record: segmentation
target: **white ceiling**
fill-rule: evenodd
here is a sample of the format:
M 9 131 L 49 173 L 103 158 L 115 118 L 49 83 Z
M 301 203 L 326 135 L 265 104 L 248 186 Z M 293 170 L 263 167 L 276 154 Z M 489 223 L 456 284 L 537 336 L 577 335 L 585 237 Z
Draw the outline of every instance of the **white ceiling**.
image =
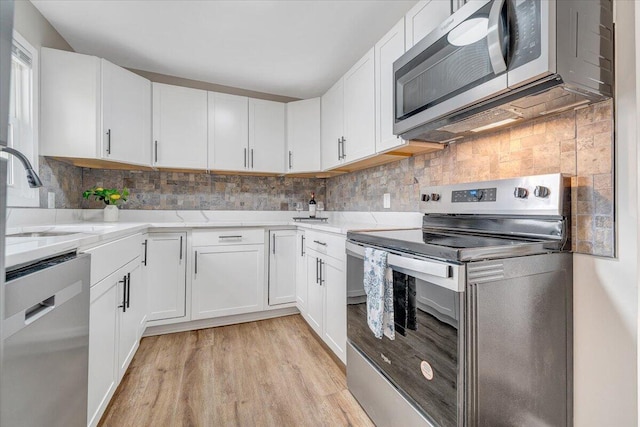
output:
M 321 95 L 413 6 L 417 1 L 369 0 L 290 0 L 286 1 L 208 0 L 31 0 L 35 6 L 77 52 L 103 57 L 121 66 L 262 92 L 298 98 L 308 98 Z

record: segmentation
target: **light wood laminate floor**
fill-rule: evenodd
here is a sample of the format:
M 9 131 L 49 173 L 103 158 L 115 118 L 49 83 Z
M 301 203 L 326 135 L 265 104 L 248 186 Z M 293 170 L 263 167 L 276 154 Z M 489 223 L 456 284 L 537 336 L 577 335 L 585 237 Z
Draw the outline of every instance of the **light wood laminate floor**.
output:
M 340 368 L 316 340 L 300 315 L 296 315 L 256 322 L 143 338 L 141 345 L 101 421 L 100 426 L 372 426 L 373 424 L 346 388 L 346 377 Z

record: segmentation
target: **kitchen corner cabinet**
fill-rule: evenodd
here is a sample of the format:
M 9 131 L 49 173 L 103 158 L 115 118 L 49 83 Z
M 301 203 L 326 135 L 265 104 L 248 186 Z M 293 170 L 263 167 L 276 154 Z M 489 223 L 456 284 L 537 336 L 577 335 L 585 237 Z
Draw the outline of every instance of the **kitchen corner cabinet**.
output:
M 406 34 L 406 49 L 411 48 L 432 31 L 434 30 L 450 16 L 455 5 L 457 7 L 459 0 L 420 0 L 413 8 L 409 10 L 405 16 Z
M 249 98 L 249 147 L 247 163 L 248 169 L 255 172 L 276 173 L 285 173 L 285 167 L 284 157 L 285 153 L 285 103 Z
M 354 162 L 375 154 L 375 76 L 374 47 L 354 65 L 322 98 L 321 112 L 322 120 L 322 168 L 326 170 L 335 168 L 342 164 Z
M 144 247 L 142 266 L 148 288 L 149 310 L 148 321 L 154 321 L 185 318 L 186 311 L 186 233 L 153 232 L 149 234 L 143 243 Z
M 394 107 L 395 103 L 394 96 L 393 64 L 405 51 L 405 20 L 401 19 L 375 46 L 375 81 L 376 133 L 376 152 L 381 153 L 405 144 L 403 139 L 393 134 L 394 114 Z
M 319 97 L 305 100 L 292 102 L 286 104 L 287 142 L 287 172 L 292 173 L 315 172 L 321 170 L 321 158 L 320 154 L 321 138 L 321 102 Z
M 307 231 L 305 238 L 305 248 L 307 287 L 305 310 L 302 315 L 312 328 L 341 360 L 346 364 L 346 306 L 345 237 L 338 235 L 313 231 Z
M 211 318 L 239 314 L 261 311 L 264 307 L 265 274 L 264 229 L 233 229 L 227 230 L 193 232 L 193 259 L 191 276 L 192 290 L 192 320 Z
M 321 165 L 323 170 L 327 170 L 335 168 L 343 162 L 342 151 L 342 142 L 344 135 L 344 81 L 341 77 L 321 98 Z
M 247 169 L 247 159 L 249 147 L 248 124 L 248 97 L 211 92 L 208 92 L 208 120 L 209 168 L 214 170 L 242 171 Z
M 297 248 L 297 234 L 296 230 L 275 230 L 269 232 L 269 287 L 268 304 L 272 306 L 289 303 L 294 303 L 296 300 L 296 276 Z
M 77 159 L 114 161 L 146 166 L 150 166 L 151 118 L 151 83 L 146 79 L 107 61 L 93 56 L 46 48 L 41 48 L 40 95 L 40 155 Z
M 307 290 L 307 260 L 305 254 L 305 230 L 298 230 L 296 238 L 296 259 L 295 263 L 296 273 L 296 304 L 299 311 L 304 314 L 306 312 Z
M 152 162 L 153 166 L 164 168 L 191 169 L 207 170 L 208 130 L 207 91 L 158 83 L 153 82 L 153 133 Z

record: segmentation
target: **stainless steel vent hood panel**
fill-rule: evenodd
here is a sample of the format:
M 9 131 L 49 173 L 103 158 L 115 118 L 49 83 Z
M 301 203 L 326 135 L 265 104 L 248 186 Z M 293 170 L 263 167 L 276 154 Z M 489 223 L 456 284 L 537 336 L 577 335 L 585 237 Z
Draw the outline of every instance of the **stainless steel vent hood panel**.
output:
M 613 96 L 613 21 L 611 0 L 586 1 L 582 0 L 551 1 L 549 17 L 558 23 L 547 28 L 551 56 L 555 58 L 556 73 L 542 77 L 539 70 L 524 66 L 507 71 L 508 91 L 500 91 L 480 102 L 450 111 L 419 123 L 409 120 L 415 126 L 400 135 L 407 140 L 419 140 L 445 143 L 473 135 L 537 118 L 566 111 L 604 100 Z

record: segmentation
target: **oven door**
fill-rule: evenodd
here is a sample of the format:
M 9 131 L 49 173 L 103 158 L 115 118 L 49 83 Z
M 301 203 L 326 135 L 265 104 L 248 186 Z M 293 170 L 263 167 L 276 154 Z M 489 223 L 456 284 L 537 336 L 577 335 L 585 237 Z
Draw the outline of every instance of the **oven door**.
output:
M 349 343 L 359 351 L 426 419 L 439 426 L 461 426 L 463 418 L 463 374 L 464 312 L 463 308 L 465 275 L 464 265 L 433 260 L 411 255 L 389 252 L 388 263 L 393 271 L 395 339 L 391 340 L 385 336 L 381 339 L 376 338 L 367 323 L 367 297 L 363 287 L 364 264 L 364 246 L 351 240 L 346 243 L 347 255 L 347 331 Z M 368 397 L 355 395 L 361 402 Z

